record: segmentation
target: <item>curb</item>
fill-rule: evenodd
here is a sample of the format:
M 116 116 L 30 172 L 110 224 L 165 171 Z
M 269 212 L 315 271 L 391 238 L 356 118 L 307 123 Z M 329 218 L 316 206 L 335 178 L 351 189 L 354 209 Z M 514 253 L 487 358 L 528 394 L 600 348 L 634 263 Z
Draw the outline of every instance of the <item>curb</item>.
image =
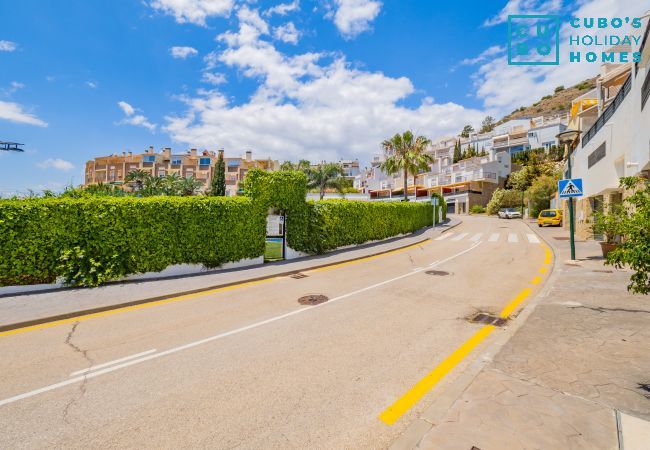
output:
M 423 238 L 415 242 L 403 245 L 390 249 L 339 261 L 320 264 L 282 272 L 232 282 L 213 285 L 197 289 L 176 292 L 169 294 L 94 308 L 81 310 L 10 324 L 0 325 L 0 333 L 17 329 L 88 315 L 143 304 L 159 301 L 182 296 L 194 294 L 241 284 L 260 281 L 272 278 L 284 277 L 305 271 L 327 267 L 390 253 L 408 247 L 418 245 L 431 239 L 429 238 Z M 454 224 L 440 232 L 441 234 L 461 224 L 463 220 L 457 219 L 458 223 Z M 435 226 L 429 229 L 435 231 Z

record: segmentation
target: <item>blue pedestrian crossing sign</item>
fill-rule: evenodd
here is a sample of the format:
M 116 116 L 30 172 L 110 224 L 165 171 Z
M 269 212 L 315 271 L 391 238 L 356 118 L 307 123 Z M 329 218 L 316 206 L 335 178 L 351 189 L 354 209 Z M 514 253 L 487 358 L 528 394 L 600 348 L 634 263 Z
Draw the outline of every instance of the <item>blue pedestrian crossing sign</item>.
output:
M 564 179 L 558 181 L 558 187 L 559 197 L 562 198 L 579 197 L 583 196 L 583 184 L 581 178 L 574 179 Z

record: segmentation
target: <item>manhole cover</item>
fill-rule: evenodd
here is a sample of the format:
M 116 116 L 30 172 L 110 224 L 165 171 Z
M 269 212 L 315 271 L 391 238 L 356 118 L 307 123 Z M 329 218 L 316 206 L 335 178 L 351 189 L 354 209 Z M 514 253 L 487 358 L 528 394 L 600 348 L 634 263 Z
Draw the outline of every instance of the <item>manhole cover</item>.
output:
M 329 300 L 327 296 L 319 294 L 311 294 L 302 297 L 298 299 L 298 302 L 303 305 L 317 305 L 325 302 Z
M 308 277 L 309 276 L 302 273 L 296 273 L 290 276 L 290 278 L 296 279 L 300 279 Z
M 450 275 L 450 273 L 445 271 L 434 270 L 431 270 L 424 272 L 429 275 L 440 276 L 446 276 Z
M 506 319 L 486 313 L 478 313 L 468 319 L 471 323 L 479 323 L 488 325 L 501 326 L 505 325 L 507 323 L 507 319 Z

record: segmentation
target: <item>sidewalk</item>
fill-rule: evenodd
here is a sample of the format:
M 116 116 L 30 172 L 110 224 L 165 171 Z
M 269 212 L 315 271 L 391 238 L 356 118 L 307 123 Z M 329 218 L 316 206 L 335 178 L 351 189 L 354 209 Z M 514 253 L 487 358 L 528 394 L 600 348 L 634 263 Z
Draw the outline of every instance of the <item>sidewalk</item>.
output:
M 95 288 L 61 289 L 54 291 L 0 297 L 0 331 L 17 327 L 16 324 L 32 324 L 124 306 L 210 289 L 232 284 L 291 274 L 306 270 L 371 256 L 414 245 L 436 236 L 460 224 L 461 219 L 450 217 L 446 223 L 402 237 L 394 238 L 379 242 L 355 246 L 320 255 L 236 269 L 217 271 L 203 274 L 165 279 L 110 284 Z
M 393 448 L 486 450 L 497 449 L 650 449 L 650 404 L 650 299 L 645 296 L 632 296 L 625 290 L 631 272 L 604 266 L 598 242 L 580 242 L 576 244 L 579 265 L 566 265 L 570 257 L 566 231 L 556 228 L 538 229 L 532 226 L 553 247 L 556 256 L 554 273 L 541 293 L 512 324 L 511 338 L 506 328 L 498 339 L 505 342 L 493 357 L 486 353 L 444 393 L 440 395 L 426 412 L 394 443 Z

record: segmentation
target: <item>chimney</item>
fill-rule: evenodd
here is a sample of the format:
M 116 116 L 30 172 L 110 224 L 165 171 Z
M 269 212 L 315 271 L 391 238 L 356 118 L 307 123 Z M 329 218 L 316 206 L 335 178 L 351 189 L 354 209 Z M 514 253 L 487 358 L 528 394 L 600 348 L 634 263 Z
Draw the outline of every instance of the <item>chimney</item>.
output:
M 167 158 L 171 157 L 171 148 L 169 147 L 165 147 L 163 150 L 163 155 Z
M 223 159 L 224 155 L 224 151 L 223 149 L 219 149 L 218 151 L 218 155 L 220 155 Z
M 122 157 L 125 157 L 126 156 L 126 152 L 122 152 Z
M 151 154 L 155 153 L 154 152 L 154 147 L 152 146 L 150 146 L 148 150 L 147 149 L 146 153 Z
M 129 157 L 132 157 L 133 153 L 132 155 L 132 151 L 129 151 L 128 154 Z
M 209 154 L 208 150 L 204 150 L 202 153 L 202 156 L 209 156 Z
M 245 158 L 247 161 L 251 161 L 252 159 L 252 152 L 251 150 L 247 150 L 245 154 Z
M 196 157 L 197 155 L 197 149 L 193 148 L 191 149 L 190 150 L 190 155 Z

